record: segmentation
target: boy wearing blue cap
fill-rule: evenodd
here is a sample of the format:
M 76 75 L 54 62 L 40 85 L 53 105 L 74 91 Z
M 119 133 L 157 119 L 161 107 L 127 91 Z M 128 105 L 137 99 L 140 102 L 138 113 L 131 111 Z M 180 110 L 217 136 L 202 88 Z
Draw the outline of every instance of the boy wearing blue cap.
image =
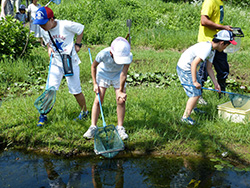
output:
M 54 86 L 58 90 L 62 79 L 64 75 L 64 70 L 62 56 L 66 54 L 66 55 L 70 55 L 73 69 L 73 75 L 69 76 L 65 76 L 68 85 L 69 91 L 76 99 L 81 109 L 79 116 L 75 120 L 79 119 L 79 120 L 87 118 L 88 111 L 87 110 L 85 98 L 82 92 L 80 82 L 80 72 L 79 65 L 81 62 L 78 56 L 77 52 L 79 52 L 82 45 L 81 41 L 83 36 L 84 25 L 75 22 L 64 20 L 55 20 L 53 12 L 49 7 L 42 7 L 37 10 L 35 19 L 33 23 L 38 25 L 42 28 L 49 33 L 50 37 L 48 37 L 47 32 L 44 32 L 44 37 L 45 43 L 48 47 L 48 53 L 51 58 L 52 54 L 50 73 L 49 76 L 48 88 Z M 48 118 L 44 115 L 40 115 L 39 119 L 38 126 L 42 126 Z M 74 41 L 74 36 L 77 35 L 75 44 Z
M 183 86 L 186 93 L 189 98 L 186 104 L 186 107 L 183 115 L 181 121 L 189 124 L 194 125 L 195 121 L 191 119 L 190 115 L 192 111 L 196 106 L 197 102 L 201 95 L 201 81 L 198 75 L 197 68 L 202 62 L 207 61 L 207 66 L 206 68 L 209 75 L 214 84 L 216 90 L 221 91 L 221 88 L 216 79 L 214 75 L 214 72 L 212 68 L 212 64 L 215 53 L 215 50 L 221 52 L 230 44 L 236 45 L 237 44 L 234 40 L 232 32 L 227 30 L 221 30 L 215 35 L 212 41 L 198 43 L 188 48 L 181 56 L 178 62 L 177 67 L 177 71 L 180 81 Z M 195 109 L 199 112 L 201 110 Z M 192 86 L 188 86 L 186 85 L 194 85 Z

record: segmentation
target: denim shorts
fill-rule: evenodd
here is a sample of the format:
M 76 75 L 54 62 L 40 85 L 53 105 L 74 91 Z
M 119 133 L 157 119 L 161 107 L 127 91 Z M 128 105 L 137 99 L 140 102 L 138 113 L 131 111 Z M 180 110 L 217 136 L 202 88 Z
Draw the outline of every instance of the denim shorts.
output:
M 179 79 L 181 83 L 182 84 L 193 85 L 192 76 L 191 71 L 186 71 L 177 66 L 177 71 Z M 192 97 L 201 96 L 201 89 L 196 89 L 195 87 L 189 86 L 183 86 L 184 89 L 188 97 Z M 197 80 L 201 85 L 200 76 L 199 78 L 198 73 L 196 73 L 197 79 Z

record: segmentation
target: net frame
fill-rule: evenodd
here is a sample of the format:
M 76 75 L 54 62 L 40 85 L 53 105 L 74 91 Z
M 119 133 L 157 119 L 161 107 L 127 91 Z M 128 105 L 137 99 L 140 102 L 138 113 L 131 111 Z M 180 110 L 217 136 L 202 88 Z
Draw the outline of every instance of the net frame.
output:
M 45 91 L 35 100 L 34 105 L 37 109 L 40 114 L 45 115 L 49 113 L 52 109 L 55 103 L 56 99 L 56 88 L 53 86 L 52 86 L 49 88 L 48 89 L 49 80 L 51 65 L 53 55 L 51 52 L 50 61 L 48 75 L 46 87 Z
M 94 139 L 95 144 L 94 147 L 94 151 L 97 155 L 101 154 L 106 157 L 108 158 L 112 158 L 113 157 L 121 151 L 124 150 L 124 144 L 117 131 L 114 125 L 107 125 L 107 126 L 99 128 L 98 127 L 98 132 L 96 132 Z
M 106 125 L 106 124 L 103 113 L 100 96 L 99 93 L 97 95 L 99 100 L 99 104 L 103 122 L 103 127 L 98 128 L 95 134 L 94 139 L 94 151 L 97 155 L 101 155 L 100 154 L 107 158 L 112 158 L 119 153 L 119 151 L 125 150 L 124 149 L 124 144 L 117 131 L 114 125 Z
M 37 109 L 40 114 L 45 115 L 49 113 L 52 109 L 55 103 L 56 99 L 56 90 L 54 86 L 51 87 L 43 92 L 39 97 L 35 100 L 34 105 Z
M 249 101 L 250 97 L 250 96 L 239 94 L 231 92 L 221 91 L 221 93 L 223 93 L 228 94 L 231 102 L 234 108 L 239 108 L 243 106 Z M 216 89 L 202 87 L 202 89 L 213 91 L 219 92 L 217 91 L 219 90 L 214 90 Z M 184 86 L 188 86 L 195 87 L 194 85 L 185 84 L 181 84 Z

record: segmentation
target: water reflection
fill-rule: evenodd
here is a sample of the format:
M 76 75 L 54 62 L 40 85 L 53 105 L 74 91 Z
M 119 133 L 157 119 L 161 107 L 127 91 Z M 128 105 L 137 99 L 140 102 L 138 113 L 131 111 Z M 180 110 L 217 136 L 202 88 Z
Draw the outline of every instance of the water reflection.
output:
M 123 160 L 120 160 L 108 159 L 92 165 L 92 179 L 94 188 L 98 188 L 104 186 L 116 187 L 123 188 L 124 182 L 124 177 L 123 164 Z
M 61 188 L 80 188 L 81 182 L 81 174 L 82 170 L 78 164 L 75 164 L 70 170 L 69 178 L 67 183 L 63 181 L 63 180 L 60 176 L 56 171 L 55 168 L 56 168 L 54 164 L 53 165 L 52 160 L 46 159 L 44 159 L 44 166 L 46 170 L 48 178 L 49 186 L 52 188 L 56 187 Z
M 7 151 L 0 153 L 0 188 L 10 187 L 14 187 L 65 188 L 92 188 L 90 187 L 98 188 L 105 187 L 126 188 L 169 187 L 173 188 L 196 187 L 239 187 L 243 188 L 250 187 L 250 172 L 239 172 L 232 169 L 225 169 L 222 171 L 218 171 L 214 168 L 214 164 L 208 160 L 189 158 L 155 158 L 149 157 L 127 158 L 101 159 L 98 157 L 65 159 L 52 156 L 42 156 L 29 153 L 25 153 L 18 151 Z

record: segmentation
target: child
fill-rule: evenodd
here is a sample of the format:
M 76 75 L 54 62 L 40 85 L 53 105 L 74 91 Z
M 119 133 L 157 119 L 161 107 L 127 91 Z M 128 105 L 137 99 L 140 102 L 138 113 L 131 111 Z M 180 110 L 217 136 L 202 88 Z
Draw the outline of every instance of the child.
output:
M 25 12 L 26 12 L 25 8 L 26 9 L 25 5 L 20 5 L 19 10 L 20 11 L 16 13 L 15 18 L 21 22 L 22 22 L 24 26 L 27 20 L 27 16 Z
M 103 102 L 106 90 L 108 88 L 113 85 L 116 95 L 118 124 L 116 128 L 120 136 L 123 140 L 128 138 L 128 136 L 125 132 L 123 125 L 125 113 L 125 102 L 127 97 L 125 88 L 125 84 L 129 67 L 133 57 L 130 51 L 130 45 L 127 40 L 121 37 L 118 37 L 112 42 L 111 47 L 106 48 L 99 52 L 96 57 L 91 67 L 91 70 L 93 82 L 93 89 L 96 94 L 99 93 L 101 102 Z M 87 131 L 83 136 L 84 137 L 89 139 L 94 137 L 95 133 L 97 129 L 97 122 L 100 111 L 98 96 L 96 95 L 92 108 L 91 125 Z
M 52 52 L 53 56 L 51 62 L 51 66 L 50 70 L 48 88 L 54 86 L 58 91 L 64 73 L 61 55 L 66 54 L 71 54 L 72 59 L 73 71 L 73 75 L 66 77 L 70 93 L 74 95 L 81 109 L 80 115 L 76 118 L 80 120 L 86 118 L 88 113 L 86 105 L 85 98 L 81 90 L 80 79 L 80 72 L 79 65 L 81 62 L 78 56 L 77 52 L 79 52 L 82 45 L 81 42 L 83 35 L 84 26 L 78 23 L 65 20 L 55 20 L 53 12 L 50 8 L 46 7 L 42 7 L 37 10 L 34 22 L 32 23 L 40 25 L 40 27 L 44 29 L 45 32 L 49 31 L 57 47 L 53 46 L 53 41 L 47 36 L 44 37 L 46 45 L 48 46 L 48 53 L 50 57 Z M 48 118 L 46 116 L 40 115 L 38 126 L 42 126 Z M 76 39 L 76 43 L 74 43 L 74 38 L 75 34 L 77 35 Z M 58 54 L 57 48 L 61 52 Z
M 34 32 L 34 37 L 39 38 L 41 45 L 42 46 L 44 47 L 43 40 L 41 36 L 42 36 L 41 32 L 41 28 L 37 25 L 33 23 L 34 20 L 36 15 L 36 11 L 40 8 L 41 8 L 41 5 L 36 2 L 39 0 L 32 0 L 32 2 L 28 7 L 28 12 L 30 20 L 30 31 L 33 32 Z
M 193 125 L 195 124 L 195 121 L 191 119 L 190 115 L 192 111 L 196 105 L 198 100 L 201 95 L 201 83 L 200 79 L 197 75 L 197 68 L 200 63 L 207 60 L 207 71 L 214 84 L 215 88 L 221 92 L 221 88 L 216 79 L 215 78 L 214 73 L 212 68 L 212 64 L 215 52 L 215 50 L 221 52 L 230 44 L 237 45 L 233 38 L 233 32 L 225 30 L 221 30 L 215 35 L 212 41 L 198 43 L 188 48 L 181 56 L 178 62 L 177 71 L 181 84 L 186 84 L 195 86 L 196 87 L 187 86 L 183 85 L 185 91 L 189 98 L 186 104 L 186 108 L 182 117 L 180 121 Z M 196 107 L 196 111 L 200 111 Z

